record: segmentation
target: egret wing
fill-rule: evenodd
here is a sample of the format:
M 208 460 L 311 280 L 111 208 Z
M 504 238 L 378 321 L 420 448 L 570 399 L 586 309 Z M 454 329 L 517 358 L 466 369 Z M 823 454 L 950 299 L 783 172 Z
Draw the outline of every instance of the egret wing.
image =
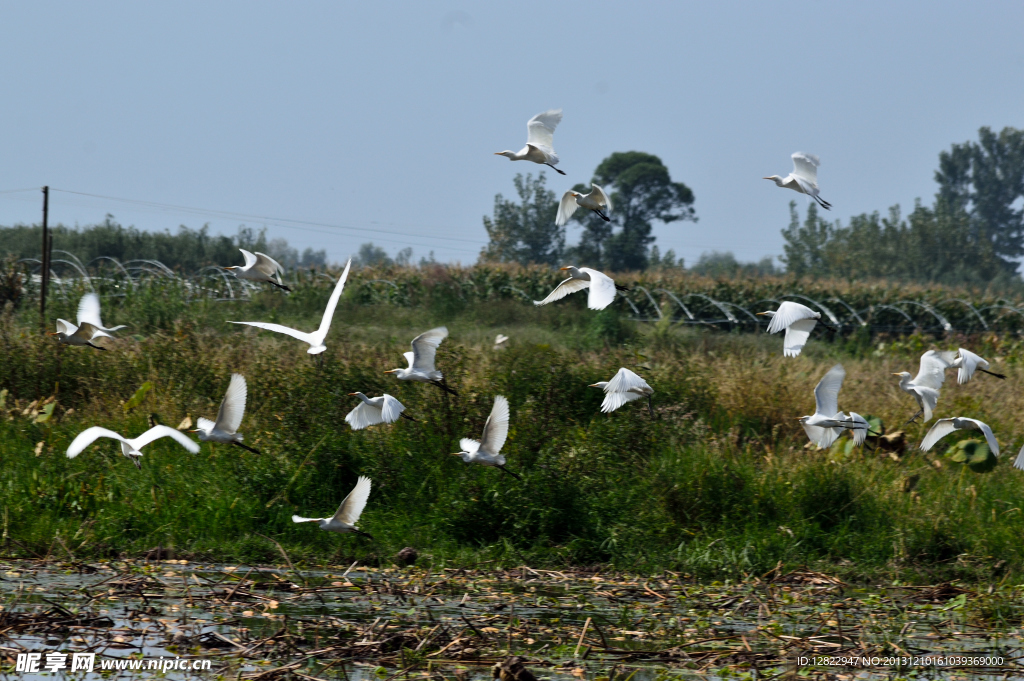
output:
M 216 420 L 216 427 L 220 430 L 230 433 L 236 433 L 243 419 L 247 397 L 247 386 L 244 377 L 236 373 L 232 373 L 228 388 L 220 406 Z
M 564 226 L 577 209 L 578 205 L 572 191 L 571 190 L 564 193 L 560 201 L 556 217 L 556 226 Z
M 200 451 L 200 446 L 183 433 L 175 429 L 165 425 L 157 425 L 135 438 L 129 442 L 138 450 L 154 441 L 163 437 L 171 437 L 190 452 L 194 454 Z
M 319 338 L 320 344 L 324 341 L 331 325 L 333 315 L 337 306 L 350 270 L 351 262 L 350 258 L 332 293 L 320 325 L 316 333 Z
M 608 392 L 605 397 L 602 403 L 601 408 L 602 413 L 609 413 L 616 410 L 625 404 L 634 400 L 642 398 L 640 394 L 628 392 Z
M 938 391 L 944 382 L 946 369 L 950 368 L 955 360 L 956 353 L 952 351 L 942 351 L 930 350 L 921 355 L 919 372 L 912 381 L 915 385 L 922 386 Z
M 544 305 L 561 299 L 572 293 L 582 290 L 590 286 L 591 282 L 587 280 L 581 279 L 570 278 L 563 281 L 544 299 L 540 301 L 533 301 L 536 306 Z
M 824 375 L 815 388 L 814 392 L 816 404 L 816 413 L 830 417 L 834 417 L 839 412 L 838 403 L 838 395 L 845 377 L 845 368 L 840 364 L 836 364 Z
M 1018 454 L 1018 455 L 1013 464 L 1014 467 L 1020 470 L 1024 470 L 1024 445 L 1021 449 Z
M 256 268 L 270 276 L 274 275 L 284 270 L 284 268 L 273 258 L 261 252 L 256 252 Z
M 824 437 L 826 429 L 819 426 L 809 425 L 806 423 L 801 423 L 810 441 L 821 447 L 820 443 Z
M 646 392 L 654 392 L 644 379 L 629 369 L 622 367 L 608 383 L 605 387 L 605 392 L 628 392 L 632 390 L 636 390 Z
M 870 425 L 864 417 L 854 412 L 850 412 L 849 418 L 855 425 L 849 429 L 855 446 L 859 446 L 863 444 L 866 439 Z
M 345 417 L 345 421 L 351 426 L 353 430 L 359 430 L 364 429 L 369 426 L 378 424 L 382 422 L 381 414 L 381 410 L 362 402 L 361 402 Z
M 589 197 L 594 200 L 607 209 L 606 213 L 612 211 L 612 205 L 609 196 L 604 191 L 602 187 L 592 183 L 592 189 Z
M 956 430 L 952 417 L 944 419 L 939 419 L 932 427 L 926 435 L 920 445 L 920 451 L 928 451 L 941 439 Z
M 794 166 L 793 174 L 798 178 L 803 179 L 810 183 L 816 189 L 817 187 L 817 169 L 820 164 L 819 158 L 815 155 L 802 152 L 796 152 L 791 155 Z
M 56 328 L 58 333 L 62 333 L 69 336 L 74 334 L 77 330 L 77 326 L 65 320 L 58 318 L 56 321 Z
M 88 323 L 98 328 L 102 328 L 100 299 L 97 294 L 89 292 L 82 296 L 78 307 L 77 316 L 77 320 L 79 324 Z
M 924 414 L 924 423 L 930 420 L 937 405 L 937 401 L 939 397 L 939 391 L 931 388 L 918 386 L 915 391 Z
M 98 438 L 103 437 L 111 438 L 122 442 L 127 439 L 115 432 L 98 426 L 94 426 L 87 429 L 78 434 L 69 447 L 67 453 L 67 458 L 75 458 Z
M 317 518 L 307 518 L 296 515 L 292 515 L 292 519 L 294 523 L 313 522 L 318 522 L 323 519 Z
M 315 345 L 313 336 L 315 335 L 304 332 L 288 327 L 279 324 L 262 322 L 240 322 L 230 321 L 229 323 L 251 326 L 284 334 L 305 342 L 310 345 Z
M 787 328 L 784 338 L 784 356 L 791 357 L 795 357 L 800 354 L 817 322 L 815 319 L 802 319 L 795 322 Z
M 459 440 L 462 451 L 472 454 L 476 453 L 480 448 L 480 442 L 467 438 L 463 438 Z
M 982 432 L 991 451 L 998 457 L 999 455 L 999 448 L 998 443 L 994 436 L 994 434 L 988 424 L 976 419 L 960 417 L 960 421 L 968 421 L 974 424 L 978 430 Z
M 955 363 L 959 366 L 958 375 L 958 384 L 965 384 L 971 380 L 977 368 L 988 368 L 988 362 L 978 355 L 961 347 L 959 350 L 959 357 Z
M 415 355 L 412 351 L 403 353 L 403 356 L 407 363 L 409 369 L 412 369 L 415 361 Z
M 481 439 L 481 447 L 491 454 L 497 455 L 504 445 L 508 435 L 510 415 L 508 399 L 501 395 L 496 395 L 491 413 L 485 423 Z
M 388 394 L 383 394 L 383 403 L 381 411 L 381 416 L 384 422 L 388 423 L 392 423 L 398 420 L 405 408 L 399 400 Z
M 786 301 L 780 304 L 769 324 L 767 332 L 773 334 L 787 328 L 796 322 L 801 320 L 812 319 L 817 320 L 819 315 L 806 306 L 798 303 Z
M 244 268 L 247 269 L 256 263 L 258 259 L 254 254 L 244 249 L 239 249 L 243 255 L 245 262 Z
M 421 334 L 412 340 L 414 360 L 411 366 L 415 369 L 429 372 L 435 370 L 435 363 L 436 351 L 441 342 L 448 337 L 448 331 L 446 327 L 437 327 Z
M 555 129 L 562 119 L 562 109 L 553 109 L 537 114 L 528 121 L 528 136 L 527 143 L 553 151 L 553 134 Z
M 584 267 L 579 270 L 590 275 L 590 291 L 588 295 L 588 308 L 595 310 L 602 310 L 612 303 L 616 294 L 616 290 L 614 282 L 611 278 L 599 271 Z
M 197 429 L 202 430 L 208 432 L 212 431 L 216 426 L 215 422 L 200 416 L 197 420 Z
M 353 489 L 343 501 L 336 512 L 333 517 L 337 521 L 353 526 L 357 523 L 366 504 L 371 490 L 371 480 L 364 476 L 360 476 L 355 487 Z
M 88 322 L 81 322 L 76 333 L 80 335 L 87 340 L 91 340 L 95 338 L 101 338 L 105 337 L 110 338 L 114 337 L 112 335 L 98 328 L 94 325 Z

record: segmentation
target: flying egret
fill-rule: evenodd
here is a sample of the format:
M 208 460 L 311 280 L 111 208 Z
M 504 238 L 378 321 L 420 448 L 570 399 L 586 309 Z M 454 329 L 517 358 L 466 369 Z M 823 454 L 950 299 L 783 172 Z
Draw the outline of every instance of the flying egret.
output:
M 811 197 L 820 205 L 828 211 L 832 205 L 820 198 L 817 180 L 817 169 L 820 164 L 818 157 L 814 155 L 801 152 L 792 153 L 792 158 L 794 166 L 793 172 L 784 178 L 777 175 L 770 176 L 762 179 L 773 180 L 777 186 L 791 189 L 798 192 L 803 193 Z
M 67 458 L 75 458 L 98 438 L 105 437 L 114 439 L 119 441 L 122 454 L 132 460 L 136 467 L 141 469 L 141 464 L 139 460 L 142 455 L 141 449 L 157 439 L 165 437 L 171 437 L 189 451 L 194 454 L 200 451 L 199 445 L 180 432 L 165 425 L 156 425 L 134 439 L 126 438 L 113 431 L 97 426 L 91 427 L 80 433 L 72 442 L 67 451 Z
M 807 306 L 793 302 L 787 301 L 780 304 L 779 308 L 774 311 L 757 312 L 756 315 L 770 317 L 770 322 L 766 332 L 774 334 L 785 329 L 784 344 L 784 356 L 789 357 L 799 356 L 817 322 L 821 319 L 821 313 L 813 311 Z M 822 320 L 822 324 L 828 325 Z
M 481 441 L 463 438 L 459 442 L 463 451 L 452 454 L 462 458 L 464 462 L 497 467 L 517 479 L 522 480 L 520 476 L 505 467 L 506 459 L 500 452 L 508 435 L 510 415 L 508 401 L 504 396 L 498 395 L 495 399 L 491 412 L 484 425 Z
M 926 435 L 920 446 L 920 450 L 927 452 L 943 437 L 957 430 L 977 430 L 983 433 L 989 448 L 995 456 L 999 457 L 999 446 L 990 427 L 985 423 L 979 420 L 963 417 L 938 419 Z
M 845 377 L 845 368 L 840 364 L 836 364 L 824 375 L 814 389 L 816 407 L 813 415 L 798 418 L 810 440 L 821 449 L 830 447 L 841 434 L 844 429 L 849 429 L 854 432 L 856 441 L 856 431 L 867 427 L 865 419 L 853 420 L 838 409 L 838 395 Z
M 589 386 L 603 389 L 606 395 L 601 406 L 602 413 L 609 413 L 634 400 L 646 397 L 651 417 L 655 416 L 651 400 L 654 391 L 645 380 L 631 370 L 624 368 L 620 368 L 610 381 L 601 381 Z
M 952 368 L 958 368 L 958 384 L 963 385 L 970 381 L 977 370 L 1000 379 L 1006 379 L 1005 375 L 989 371 L 990 363 L 978 355 L 963 348 L 959 348 L 958 354 L 952 364 Z
M 407 368 L 401 368 L 384 371 L 387 374 L 394 374 L 400 380 L 406 380 L 431 383 L 454 395 L 459 394 L 443 382 L 443 374 L 435 368 L 436 351 L 441 342 L 448 337 L 448 331 L 446 327 L 437 327 L 421 334 L 412 340 L 412 351 L 403 354 L 409 365 Z
M 101 318 L 101 308 L 99 296 L 91 292 L 83 295 L 80 301 L 77 313 L 77 320 L 79 324 L 88 323 L 97 329 L 104 332 L 111 332 L 126 328 L 126 325 L 119 325 L 114 327 L 108 328 L 103 325 Z
M 562 117 L 562 109 L 552 109 L 536 115 L 528 121 L 528 139 L 525 147 L 518 152 L 507 150 L 494 154 L 505 156 L 514 161 L 526 160 L 549 166 L 561 175 L 567 174 L 554 166 L 560 161 L 553 148 L 553 134 Z
M 594 310 L 602 310 L 612 303 L 617 291 L 629 291 L 627 287 L 616 284 L 612 279 L 603 273 L 593 269 L 584 267 L 567 266 L 559 269 L 569 272 L 569 278 L 563 281 L 543 300 L 533 302 L 537 306 L 544 305 L 559 300 L 572 293 L 589 288 L 588 299 L 588 308 Z
M 100 330 L 88 322 L 83 322 L 77 325 L 59 318 L 56 321 L 56 332 L 48 332 L 49 335 L 54 335 L 60 343 L 75 346 L 90 346 L 104 351 L 106 348 L 91 342 L 95 339 L 104 338 L 113 338 L 112 335 Z
M 231 271 L 237 278 L 257 282 L 266 282 L 286 291 L 292 290 L 282 283 L 279 272 L 283 271 L 282 266 L 275 260 L 269 256 L 260 252 L 252 253 L 244 249 L 239 249 L 245 260 L 245 266 L 228 266 L 222 268 Z
M 613 209 L 610 200 L 601 187 L 592 183 L 591 193 L 581 194 L 572 190 L 566 192 L 561 199 L 556 217 L 556 226 L 564 226 L 579 207 L 591 210 L 607 222 L 611 221 L 607 214 Z
M 910 373 L 906 371 L 892 374 L 901 378 L 899 386 L 903 391 L 913 396 L 921 408 L 907 423 L 913 422 L 919 415 L 924 414 L 924 422 L 931 420 L 939 395 L 940 390 L 945 378 L 945 370 L 952 367 L 956 353 L 952 351 L 942 351 L 930 350 L 921 355 L 919 373 L 912 379 Z
M 494 345 L 494 350 L 503 349 L 508 346 L 506 344 L 510 337 L 499 333 L 495 338 Z
M 309 344 L 308 354 L 315 355 L 322 353 L 326 350 L 325 340 L 331 325 L 333 315 L 338 303 L 351 267 L 351 260 L 350 258 L 330 297 L 319 328 L 315 331 L 310 333 L 304 332 L 278 324 L 262 322 L 229 322 L 235 324 L 246 325 L 288 335 Z
M 348 394 L 359 398 L 361 403 L 345 416 L 345 420 L 353 430 L 359 430 L 382 423 L 394 423 L 400 417 L 415 421 L 412 417 L 404 413 L 405 407 L 394 397 L 385 393 L 380 397 L 368 398 L 363 392 L 354 392 Z
M 211 420 L 201 417 L 197 419 L 197 428 L 188 432 L 198 432 L 198 438 L 202 441 L 218 442 L 235 445 L 253 453 L 260 454 L 258 450 L 243 444 L 243 435 L 237 432 L 244 415 L 247 397 L 247 385 L 243 375 L 232 373 L 228 388 L 219 408 L 216 421 Z
M 334 515 L 329 518 L 309 518 L 293 515 L 292 519 L 294 523 L 316 522 L 321 530 L 339 533 L 356 533 L 372 539 L 370 534 L 360 530 L 355 527 L 366 505 L 371 489 L 371 480 L 364 476 L 360 476 L 356 485 L 341 503 Z

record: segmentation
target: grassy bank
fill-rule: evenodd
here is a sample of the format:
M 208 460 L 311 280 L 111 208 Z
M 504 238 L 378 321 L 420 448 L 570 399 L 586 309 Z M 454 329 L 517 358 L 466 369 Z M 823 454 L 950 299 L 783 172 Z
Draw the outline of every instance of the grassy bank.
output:
M 708 579 L 764 572 L 782 563 L 815 567 L 854 577 L 991 579 L 1024 571 L 1024 474 L 1009 467 L 1024 430 L 1014 416 L 1022 407 L 1019 343 L 993 336 L 969 339 L 972 348 L 995 359 L 1008 381 L 983 376 L 964 387 L 948 381 L 937 414 L 973 416 L 990 423 L 1005 451 L 993 472 L 979 475 L 933 452 L 810 451 L 794 417 L 813 412 L 813 385 L 838 360 L 848 369 L 840 407 L 880 417 L 894 431 L 915 411 L 912 399 L 898 390 L 890 371 L 915 370 L 928 338 L 812 340 L 802 358 L 783 360 L 780 338 L 625 323 L 615 308 L 597 315 L 572 299 L 541 309 L 508 299 L 475 303 L 441 295 L 407 307 L 347 294 L 338 310 L 321 370 L 292 339 L 224 323 L 229 319 L 259 319 L 313 328 L 330 290 L 310 285 L 290 295 L 262 294 L 250 303 L 184 302 L 171 288 L 141 288 L 104 312 L 104 322 L 133 324 L 115 348 L 105 352 L 63 347 L 39 333 L 36 313 L 7 307 L 0 332 L 0 389 L 7 390 L 0 420 L 1 500 L 7 553 L 23 556 L 72 553 L 77 557 L 139 555 L 159 544 L 183 556 L 240 561 L 278 560 L 272 537 L 297 561 L 389 560 L 401 547 L 415 546 L 426 563 L 551 565 L 607 563 L 630 569 L 670 568 Z M 146 448 L 141 472 L 121 457 L 114 441 L 101 441 L 72 461 L 63 454 L 76 433 L 94 424 L 135 436 L 153 419 L 175 426 L 186 417 L 214 416 L 231 372 L 247 376 L 250 400 L 241 431 L 261 455 L 207 443 L 195 457 L 165 439 Z M 524 482 L 452 457 L 460 437 L 478 437 L 496 393 L 509 397 L 513 422 L 504 454 Z M 400 383 L 382 372 L 400 365 L 412 335 L 442 323 L 452 331 L 438 353 L 438 364 L 461 397 L 449 399 L 433 386 Z M 291 514 L 329 515 L 360 474 L 372 477 L 375 486 L 361 524 L 375 539 L 337 535 L 290 522 Z M 586 385 L 636 365 L 656 390 L 654 421 L 638 403 L 607 416 L 598 412 L 603 393 Z M 357 391 L 394 394 L 417 420 L 353 433 L 343 422 Z M 154 386 L 136 407 L 124 406 L 146 381 Z M 54 315 L 74 319 L 73 303 L 57 302 Z M 499 331 L 513 338 L 505 351 L 490 347 Z M 916 424 L 907 431 L 911 447 L 926 431 Z M 48 418 L 43 400 L 56 404 Z

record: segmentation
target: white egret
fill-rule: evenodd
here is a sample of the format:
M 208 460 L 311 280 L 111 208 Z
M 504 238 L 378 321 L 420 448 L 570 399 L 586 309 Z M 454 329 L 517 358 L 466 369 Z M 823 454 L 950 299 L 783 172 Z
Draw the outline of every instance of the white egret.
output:
M 101 318 L 101 308 L 99 296 L 91 292 L 83 295 L 80 301 L 77 313 L 77 320 L 79 324 L 87 323 L 99 330 L 105 332 L 111 332 L 126 328 L 126 325 L 119 325 L 114 327 L 108 328 L 103 325 Z
M 818 157 L 814 155 L 801 152 L 796 152 L 791 155 L 794 166 L 793 172 L 784 178 L 777 175 L 770 176 L 762 179 L 773 180 L 777 186 L 791 189 L 798 192 L 803 193 L 811 197 L 820 205 L 827 210 L 831 210 L 831 204 L 821 199 L 817 182 L 817 169 L 820 164 Z
M 924 414 L 924 422 L 931 420 L 945 376 L 945 371 L 953 366 L 956 353 L 951 351 L 942 351 L 930 350 L 921 355 L 919 372 L 912 380 L 909 372 L 901 372 L 892 374 L 901 378 L 899 386 L 903 391 L 912 395 L 919 404 L 920 410 L 907 423 L 913 422 L 920 415 Z
M 821 313 L 813 311 L 807 306 L 793 302 L 787 301 L 780 304 L 779 308 L 774 311 L 757 312 L 756 315 L 769 317 L 771 321 L 766 332 L 772 334 L 785 330 L 784 343 L 784 356 L 789 357 L 799 356 L 817 322 L 821 319 Z
M 495 399 L 491 412 L 484 425 L 481 441 L 463 438 L 459 441 L 462 451 L 452 454 L 460 457 L 467 463 L 476 463 L 481 465 L 497 467 L 517 479 L 522 480 L 522 478 L 505 467 L 506 458 L 499 453 L 507 438 L 509 427 L 510 414 L 508 401 L 504 396 L 498 395 Z
M 510 337 L 499 333 L 495 338 L 494 345 L 494 350 L 503 349 L 508 346 L 506 344 Z
M 341 503 L 335 514 L 329 518 L 309 518 L 293 515 L 292 519 L 294 523 L 316 522 L 321 530 L 339 533 L 356 533 L 372 539 L 370 534 L 360 530 L 355 527 L 366 505 L 371 489 L 371 480 L 364 476 L 359 476 L 356 485 Z
M 646 397 L 651 417 L 655 416 L 651 400 L 654 391 L 645 380 L 631 370 L 624 368 L 620 368 L 610 381 L 602 381 L 588 386 L 604 389 L 605 397 L 601 407 L 602 413 L 609 413 L 634 400 Z
M 360 430 L 372 425 L 384 423 L 394 423 L 400 417 L 415 421 L 413 418 L 403 413 L 405 409 L 401 402 L 394 397 L 385 393 L 380 397 L 368 398 L 363 392 L 354 392 L 348 394 L 359 398 L 361 403 L 345 416 L 345 420 L 353 430 Z
M 324 342 L 331 326 L 332 318 L 343 290 L 351 265 L 351 258 L 347 264 L 333 291 L 329 300 L 320 325 L 316 331 L 310 333 L 304 332 L 278 324 L 262 322 L 228 322 L 236 324 L 246 325 L 288 335 L 309 344 L 308 354 L 317 355 L 324 352 L 326 348 Z
M 558 164 L 559 159 L 553 148 L 553 134 L 562 117 L 562 109 L 552 109 L 536 115 L 528 121 L 528 139 L 525 147 L 518 152 L 507 150 L 494 153 L 506 157 L 513 161 L 525 160 L 549 166 L 561 175 L 566 175 L 563 171 L 554 166 Z
M 260 455 L 259 451 L 242 443 L 244 436 L 237 432 L 244 415 L 247 397 L 247 385 L 243 375 L 232 373 L 227 392 L 222 400 L 215 422 L 200 416 L 197 420 L 197 428 L 188 432 L 196 432 L 200 441 L 208 441 L 234 445 Z
M 557 226 L 564 226 L 579 207 L 591 210 L 605 221 L 611 221 L 607 214 L 613 209 L 610 200 L 601 187 L 592 183 L 591 193 L 581 194 L 572 190 L 566 192 L 561 199 L 555 221 Z
M 435 366 L 436 351 L 441 342 L 448 337 L 448 331 L 446 327 L 437 327 L 421 334 L 412 340 L 412 351 L 403 354 L 409 365 L 407 368 L 401 368 L 384 371 L 387 374 L 394 374 L 400 380 L 406 380 L 431 383 L 454 395 L 459 394 L 443 382 L 443 375 Z
M 999 457 L 999 446 L 990 427 L 985 423 L 979 420 L 963 417 L 938 419 L 926 435 L 920 446 L 920 450 L 927 452 L 943 437 L 957 430 L 977 430 L 983 433 L 989 448 L 995 456 Z
M 194 454 L 200 451 L 199 445 L 177 430 L 164 425 L 156 425 L 137 437 L 132 439 L 126 438 L 115 432 L 98 426 L 91 427 L 80 433 L 72 442 L 67 451 L 67 458 L 75 458 L 97 439 L 102 437 L 111 438 L 119 441 L 122 454 L 132 460 L 136 467 L 141 469 L 141 465 L 139 460 L 142 455 L 141 449 L 157 439 L 165 437 L 171 437 L 189 451 Z
M 816 386 L 814 392 L 816 406 L 814 415 L 798 418 L 810 440 L 821 449 L 830 447 L 841 434 L 844 429 L 849 429 L 854 432 L 856 441 L 856 431 L 867 428 L 866 420 L 859 418 L 860 423 L 838 410 L 838 395 L 845 377 L 845 368 L 840 364 L 836 364 L 826 373 Z
M 852 425 L 847 427 L 850 431 L 855 446 L 859 446 L 863 444 L 869 434 L 878 435 L 882 434 L 870 430 L 870 424 L 864 417 L 854 412 L 849 412 L 849 420 Z
M 952 364 L 952 368 L 958 368 L 958 384 L 964 385 L 971 380 L 976 370 L 980 371 L 1000 379 L 1006 379 L 1005 375 L 989 371 L 990 363 L 978 355 L 963 348 L 959 348 L 958 354 Z
M 269 283 L 286 291 L 292 291 L 289 287 L 283 284 L 279 273 L 284 271 L 282 266 L 275 260 L 269 256 L 260 252 L 252 253 L 244 249 L 239 249 L 245 260 L 245 266 L 233 266 L 223 267 L 223 269 L 230 270 L 237 278 L 257 282 Z
M 543 300 L 533 302 L 537 306 L 544 305 L 559 300 L 572 293 L 589 288 L 588 297 L 588 308 L 594 310 L 602 310 L 612 303 L 617 291 L 629 291 L 627 287 L 616 284 L 611 278 L 599 271 L 584 267 L 567 266 L 559 269 L 569 272 L 569 278 L 563 281 Z
M 77 325 L 59 318 L 56 321 L 56 332 L 48 332 L 49 335 L 54 335 L 60 343 L 75 346 L 90 346 L 98 349 L 105 350 L 105 348 L 93 342 L 94 339 L 105 338 L 113 338 L 112 335 L 100 330 L 88 322 L 83 322 Z

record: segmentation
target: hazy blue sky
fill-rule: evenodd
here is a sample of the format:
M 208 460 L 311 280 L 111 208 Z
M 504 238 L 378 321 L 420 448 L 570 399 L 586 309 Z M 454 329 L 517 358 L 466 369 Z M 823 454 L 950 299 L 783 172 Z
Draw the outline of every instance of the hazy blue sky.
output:
M 495 193 L 513 194 L 512 177 L 542 167 L 491 155 L 497 150 L 521 148 L 527 118 L 549 107 L 565 109 L 555 140 L 565 178 L 548 171 L 549 185 L 559 193 L 588 179 L 598 163 L 613 151 L 640 150 L 656 154 L 695 192 L 699 222 L 656 226 L 657 243 L 694 262 L 704 250 L 733 250 L 742 261 L 780 253 L 789 200 L 804 198 L 760 178 L 791 170 L 790 152 L 801 150 L 819 154 L 822 196 L 833 204 L 835 218 L 932 199 L 938 152 L 975 136 L 980 125 L 1024 127 L 1024 2 L 623 2 L 388 3 L 344 2 L 4 3 L 0 8 L 0 191 L 42 186 L 108 196 L 334 225 L 300 228 L 266 220 L 196 215 L 62 193 L 52 194 L 51 221 L 68 224 L 97 222 L 108 212 L 124 223 L 152 230 L 210 222 L 212 230 L 233 234 L 242 221 L 300 247 L 326 248 L 331 259 L 342 260 L 371 238 L 392 253 L 409 244 L 417 257 L 433 249 L 438 259 L 474 262 L 486 238 L 480 217 L 491 212 Z M 0 194 L 0 224 L 38 221 L 40 196 L 32 193 Z

